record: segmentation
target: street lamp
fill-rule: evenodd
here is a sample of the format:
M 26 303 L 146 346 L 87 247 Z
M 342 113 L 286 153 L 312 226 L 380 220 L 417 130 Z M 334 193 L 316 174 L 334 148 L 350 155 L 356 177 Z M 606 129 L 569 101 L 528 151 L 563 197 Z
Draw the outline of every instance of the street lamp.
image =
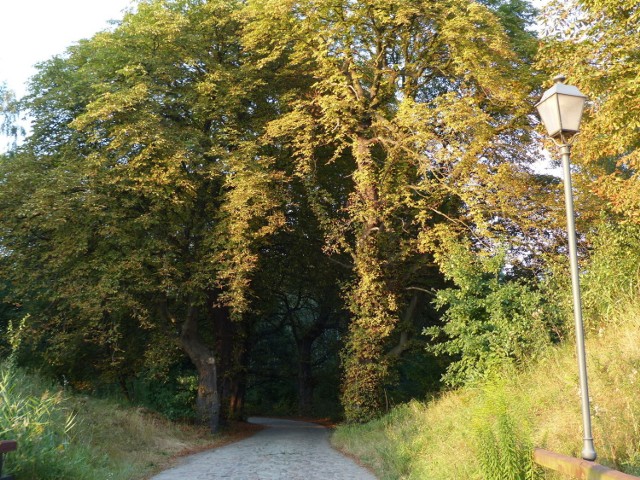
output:
M 572 188 L 570 170 L 570 148 L 573 137 L 579 130 L 584 105 L 587 99 L 576 87 L 564 84 L 565 77 L 560 75 L 554 78 L 555 85 L 544 93 L 540 101 L 536 106 L 542 121 L 549 135 L 560 149 L 564 173 L 564 185 L 567 221 L 567 227 L 572 284 L 574 316 L 580 384 L 583 425 L 583 442 L 582 458 L 591 461 L 597 459 L 592 436 L 586 361 L 579 278 L 576 235 Z

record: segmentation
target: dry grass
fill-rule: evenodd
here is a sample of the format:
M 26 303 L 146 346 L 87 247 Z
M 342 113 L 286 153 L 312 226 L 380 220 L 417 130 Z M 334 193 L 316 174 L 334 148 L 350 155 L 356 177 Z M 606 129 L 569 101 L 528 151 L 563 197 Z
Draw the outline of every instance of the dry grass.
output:
M 243 423 L 234 423 L 221 434 L 212 436 L 205 427 L 172 423 L 164 417 L 145 408 L 127 406 L 112 400 L 69 394 L 56 385 L 40 376 L 17 368 L 10 361 L 0 365 L 0 438 L 18 440 L 18 450 L 7 457 L 5 469 L 19 478 L 34 480 L 53 480 L 63 478 L 79 480 L 132 480 L 143 479 L 171 465 L 181 456 L 225 445 L 251 435 L 262 427 Z
M 107 400 L 84 397 L 75 399 L 73 407 L 77 415 L 79 441 L 90 444 L 95 452 L 104 455 L 110 465 L 114 479 L 137 479 L 148 478 L 154 474 L 175 464 L 180 457 L 225 445 L 242 439 L 254 434 L 261 427 L 241 422 L 234 423 L 222 433 L 212 436 L 206 427 L 174 423 L 155 413 L 143 408 L 132 408 Z
M 637 308 L 627 310 L 624 323 L 602 331 L 587 341 L 589 381 L 593 421 L 594 440 L 599 457 L 599 462 L 635 474 L 640 473 L 640 404 L 637 400 L 640 382 L 640 312 Z M 549 357 L 536 368 L 523 376 L 523 381 L 531 393 L 531 398 L 519 396 L 523 400 L 528 399 L 529 407 L 535 419 L 534 439 L 537 444 L 558 452 L 578 457 L 581 449 L 581 414 L 579 406 L 578 376 L 573 345 L 550 352 Z
M 334 440 L 336 446 L 358 457 L 384 479 L 406 479 L 439 480 L 480 479 L 477 426 L 497 416 L 497 405 L 504 404 L 510 417 L 515 420 L 527 443 L 572 456 L 578 456 L 582 446 L 582 429 L 576 360 L 573 344 L 550 349 L 542 360 L 521 373 L 507 373 L 493 382 L 477 387 L 444 394 L 437 399 L 426 403 L 415 402 L 399 407 L 383 418 L 362 426 L 343 426 L 338 428 Z M 594 334 L 587 342 L 590 394 L 592 401 L 594 439 L 600 463 L 633 474 L 640 474 L 640 403 L 638 395 L 640 388 L 640 306 L 628 307 L 621 317 L 610 322 L 611 327 Z M 542 478 L 554 478 L 549 473 Z

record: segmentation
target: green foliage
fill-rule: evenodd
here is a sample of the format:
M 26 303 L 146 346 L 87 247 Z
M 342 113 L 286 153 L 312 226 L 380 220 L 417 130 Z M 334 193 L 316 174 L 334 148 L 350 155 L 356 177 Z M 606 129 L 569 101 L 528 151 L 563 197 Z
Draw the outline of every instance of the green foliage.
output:
M 558 478 L 551 472 L 531 471 L 531 447 L 538 447 L 578 458 L 582 448 L 582 421 L 578 391 L 579 386 L 574 344 L 566 343 L 550 347 L 542 358 L 520 370 L 496 380 L 481 382 L 444 393 L 423 403 L 414 401 L 394 408 L 388 415 L 363 425 L 339 426 L 333 440 L 337 446 L 356 456 L 373 469 L 380 479 L 436 479 L 440 480 L 530 478 Z M 590 391 L 592 403 L 594 438 L 600 463 L 629 474 L 638 475 L 640 468 L 638 432 L 640 428 L 640 404 L 636 401 L 640 376 L 640 308 L 637 299 L 619 310 L 609 326 L 598 335 L 587 339 Z
M 388 401 L 392 406 L 407 402 L 413 399 L 420 399 L 439 391 L 442 387 L 442 378 L 450 359 L 425 351 L 423 343 L 416 343 L 415 347 L 403 354 L 401 360 L 396 362 L 392 367 L 397 380 L 389 386 L 387 391 Z
M 438 342 L 428 347 L 433 353 L 452 356 L 452 360 L 443 378 L 447 384 L 457 386 L 477 381 L 490 376 L 512 366 L 518 366 L 530 362 L 543 353 L 550 343 L 550 327 L 557 321 L 558 311 L 546 301 L 545 292 L 525 281 L 507 278 L 506 251 L 500 251 L 492 256 L 473 254 L 465 242 L 443 239 L 447 244 L 439 258 L 446 277 L 454 283 L 456 287 L 442 290 L 437 293 L 435 303 L 440 308 L 446 309 L 443 316 L 444 325 L 427 328 L 424 332 Z
M 482 224 L 500 210 L 505 220 L 514 209 L 512 190 L 507 198 L 503 183 L 525 185 L 525 174 L 514 159 L 524 163 L 530 158 L 526 128 L 526 97 L 532 86 L 528 65 L 514 48 L 516 41 L 505 31 L 506 22 L 525 37 L 525 3 L 521 11 L 503 4 L 502 17 L 478 2 L 464 1 L 428 2 L 375 1 L 360 2 L 255 0 L 247 3 L 243 41 L 246 49 L 254 53 L 260 66 L 285 64 L 281 77 L 288 78 L 297 70 L 310 84 L 301 94 L 299 82 L 290 91 L 282 114 L 267 125 L 267 140 L 289 147 L 296 172 L 308 187 L 313 210 L 318 216 L 329 251 L 350 254 L 354 277 L 345 291 L 345 302 L 352 315 L 342 357 L 344 372 L 342 398 L 347 418 L 356 421 L 368 420 L 384 407 L 384 385 L 390 381 L 389 344 L 406 304 L 406 287 L 417 284 L 426 291 L 442 280 L 423 245 L 428 243 L 433 225 L 442 222 Z M 347 159 L 345 174 L 354 181 L 346 195 L 317 181 L 327 169 L 344 168 Z
M 317 0 L 151 0 L 138 3 L 116 27 L 70 47 L 66 53 L 41 64 L 24 105 L 33 121 L 32 133 L 24 146 L 0 161 L 0 273 L 11 282 L 11 300 L 25 304 L 30 314 L 22 359 L 45 365 L 50 372 L 68 377 L 75 387 L 90 390 L 98 383 L 126 385 L 156 366 L 165 370 L 186 353 L 199 373 L 198 401 L 227 395 L 245 379 L 254 337 L 276 317 L 261 314 L 297 296 L 306 307 L 278 316 L 292 333 L 269 352 L 257 352 L 266 365 L 279 349 L 297 353 L 299 365 L 330 364 L 326 378 L 335 379 L 338 346 L 342 346 L 342 399 L 348 419 L 364 422 L 388 407 L 404 352 L 427 340 L 418 333 L 436 317 L 410 305 L 443 285 L 443 279 L 433 246 L 437 226 L 445 224 L 460 235 L 487 238 L 509 233 L 523 243 L 545 243 L 538 184 L 525 167 L 538 156 L 531 144 L 529 95 L 538 82 L 529 63 L 534 37 L 527 30 L 533 12 L 527 2 L 516 0 L 383 1 Z M 536 304 L 524 285 L 517 283 L 495 286 L 491 302 L 503 309 L 496 324 Z M 529 345 L 518 333 L 497 337 L 508 341 L 507 350 L 523 356 Z M 531 299 L 525 307 L 507 307 L 519 294 Z M 217 361 L 221 386 L 213 386 L 212 357 Z M 314 345 L 328 329 L 336 333 L 333 341 Z M 309 269 L 307 283 L 296 285 L 295 273 Z M 332 262 L 346 271 L 337 276 L 327 266 Z M 277 284 L 279 297 L 273 302 L 271 286 Z M 312 384 L 312 374 L 298 374 Z
M 525 0 L 480 0 L 485 4 L 495 11 L 514 45 L 514 49 L 524 58 L 529 60 L 533 58 L 537 50 L 537 38 L 531 33 L 536 21 L 537 10 L 533 9 L 530 3 Z
M 194 407 L 197 394 L 198 382 L 197 372 L 170 372 L 165 379 L 161 379 L 156 376 L 142 374 L 132 381 L 130 396 L 134 404 L 142 405 L 155 411 L 174 421 L 196 421 L 196 414 Z
M 621 222 L 614 217 L 610 219 L 603 218 L 594 232 L 590 235 L 592 239 L 589 260 L 585 273 L 582 277 L 583 297 L 583 303 L 585 311 L 586 325 L 593 329 L 605 327 L 611 323 L 612 319 L 617 317 L 619 310 L 637 298 L 640 291 L 640 225 L 629 222 Z
M 586 110 L 579 140 L 575 143 L 573 158 L 585 174 L 585 189 L 597 194 L 606 204 L 608 209 L 636 223 L 640 222 L 640 183 L 637 178 L 640 165 L 640 143 L 636 132 L 640 124 L 640 109 L 635 102 L 640 94 L 640 84 L 636 73 L 640 65 L 637 50 L 640 43 L 640 19 L 637 2 L 610 0 L 551 1 L 545 9 L 546 36 L 541 44 L 538 60 L 539 67 L 554 77 L 559 71 L 567 75 L 569 80 L 591 99 Z
M 152 473 L 168 465 L 166 460 L 186 449 L 200 448 L 205 445 L 210 446 L 217 440 L 204 431 L 170 423 L 162 417 L 143 408 L 130 406 L 110 400 L 77 395 L 63 390 L 42 377 L 5 362 L 0 367 L 0 439 L 18 440 L 18 450 L 6 455 L 3 473 L 13 474 L 17 479 L 43 480 L 130 480 L 147 477 Z
M 157 1 L 141 2 L 117 27 L 74 45 L 64 54 L 41 64 L 25 103 L 33 121 L 33 132 L 21 150 L 0 162 L 0 224 L 2 277 L 12 280 L 12 298 L 30 306 L 30 341 L 34 359 L 58 375 L 64 374 L 74 385 L 89 389 L 97 383 L 124 383 L 152 366 L 159 350 L 169 350 L 182 343 L 196 365 L 211 366 L 206 360 L 221 346 L 211 335 L 219 310 L 227 309 L 240 320 L 250 301 L 251 279 L 265 238 L 282 225 L 280 179 L 271 168 L 273 161 L 255 142 L 275 109 L 273 84 L 267 89 L 252 75 L 253 65 L 243 63 L 238 40 L 239 26 L 234 14 L 243 2 Z M 188 320 L 191 336 L 180 337 Z M 197 343 L 199 348 L 188 348 L 185 338 Z M 235 344 L 224 351 L 243 348 Z
M 15 148 L 17 140 L 20 136 L 25 134 L 24 129 L 17 124 L 18 117 L 20 112 L 18 103 L 13 92 L 9 89 L 5 83 L 0 83 L 0 141 L 7 139 L 7 148 Z M 5 150 L 4 146 L 0 149 L 0 153 Z

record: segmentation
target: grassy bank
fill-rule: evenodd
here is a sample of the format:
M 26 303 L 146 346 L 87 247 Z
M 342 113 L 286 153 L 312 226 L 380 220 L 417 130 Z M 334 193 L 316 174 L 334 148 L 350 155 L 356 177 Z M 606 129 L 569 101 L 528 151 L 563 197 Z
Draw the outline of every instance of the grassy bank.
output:
M 6 457 L 5 472 L 14 474 L 18 478 L 34 480 L 64 479 L 79 480 L 125 480 L 143 479 L 171 464 L 177 456 L 221 444 L 245 433 L 236 431 L 213 438 L 205 429 L 171 423 L 162 417 L 145 409 L 132 407 L 108 400 L 67 394 L 45 380 L 5 364 L 0 367 L 0 439 L 16 439 L 20 448 Z
M 549 349 L 541 360 L 522 372 L 506 372 L 499 378 L 481 385 L 448 393 L 425 403 L 415 402 L 397 407 L 385 417 L 365 425 L 338 427 L 333 440 L 337 447 L 359 458 L 383 479 L 413 479 L 430 480 L 555 478 L 551 474 L 540 472 L 530 462 L 531 447 L 535 446 L 578 457 L 582 446 L 582 432 L 577 369 L 573 344 Z M 587 342 L 590 390 L 592 401 L 594 438 L 599 462 L 625 472 L 640 476 L 640 404 L 638 397 L 640 386 L 640 306 L 636 305 L 608 322 L 611 326 L 593 333 Z

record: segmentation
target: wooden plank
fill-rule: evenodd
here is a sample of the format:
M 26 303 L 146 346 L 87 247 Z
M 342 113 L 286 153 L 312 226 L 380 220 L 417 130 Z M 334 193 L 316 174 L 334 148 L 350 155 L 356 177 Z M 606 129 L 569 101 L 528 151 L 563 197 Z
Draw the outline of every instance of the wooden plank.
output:
M 579 480 L 639 480 L 640 478 L 611 469 L 594 462 L 562 455 L 542 449 L 536 448 L 533 455 L 534 460 L 537 464 L 554 471 L 572 476 Z
M 15 451 L 17 448 L 17 442 L 15 441 L 0 441 L 0 453 L 4 453 L 12 451 Z

